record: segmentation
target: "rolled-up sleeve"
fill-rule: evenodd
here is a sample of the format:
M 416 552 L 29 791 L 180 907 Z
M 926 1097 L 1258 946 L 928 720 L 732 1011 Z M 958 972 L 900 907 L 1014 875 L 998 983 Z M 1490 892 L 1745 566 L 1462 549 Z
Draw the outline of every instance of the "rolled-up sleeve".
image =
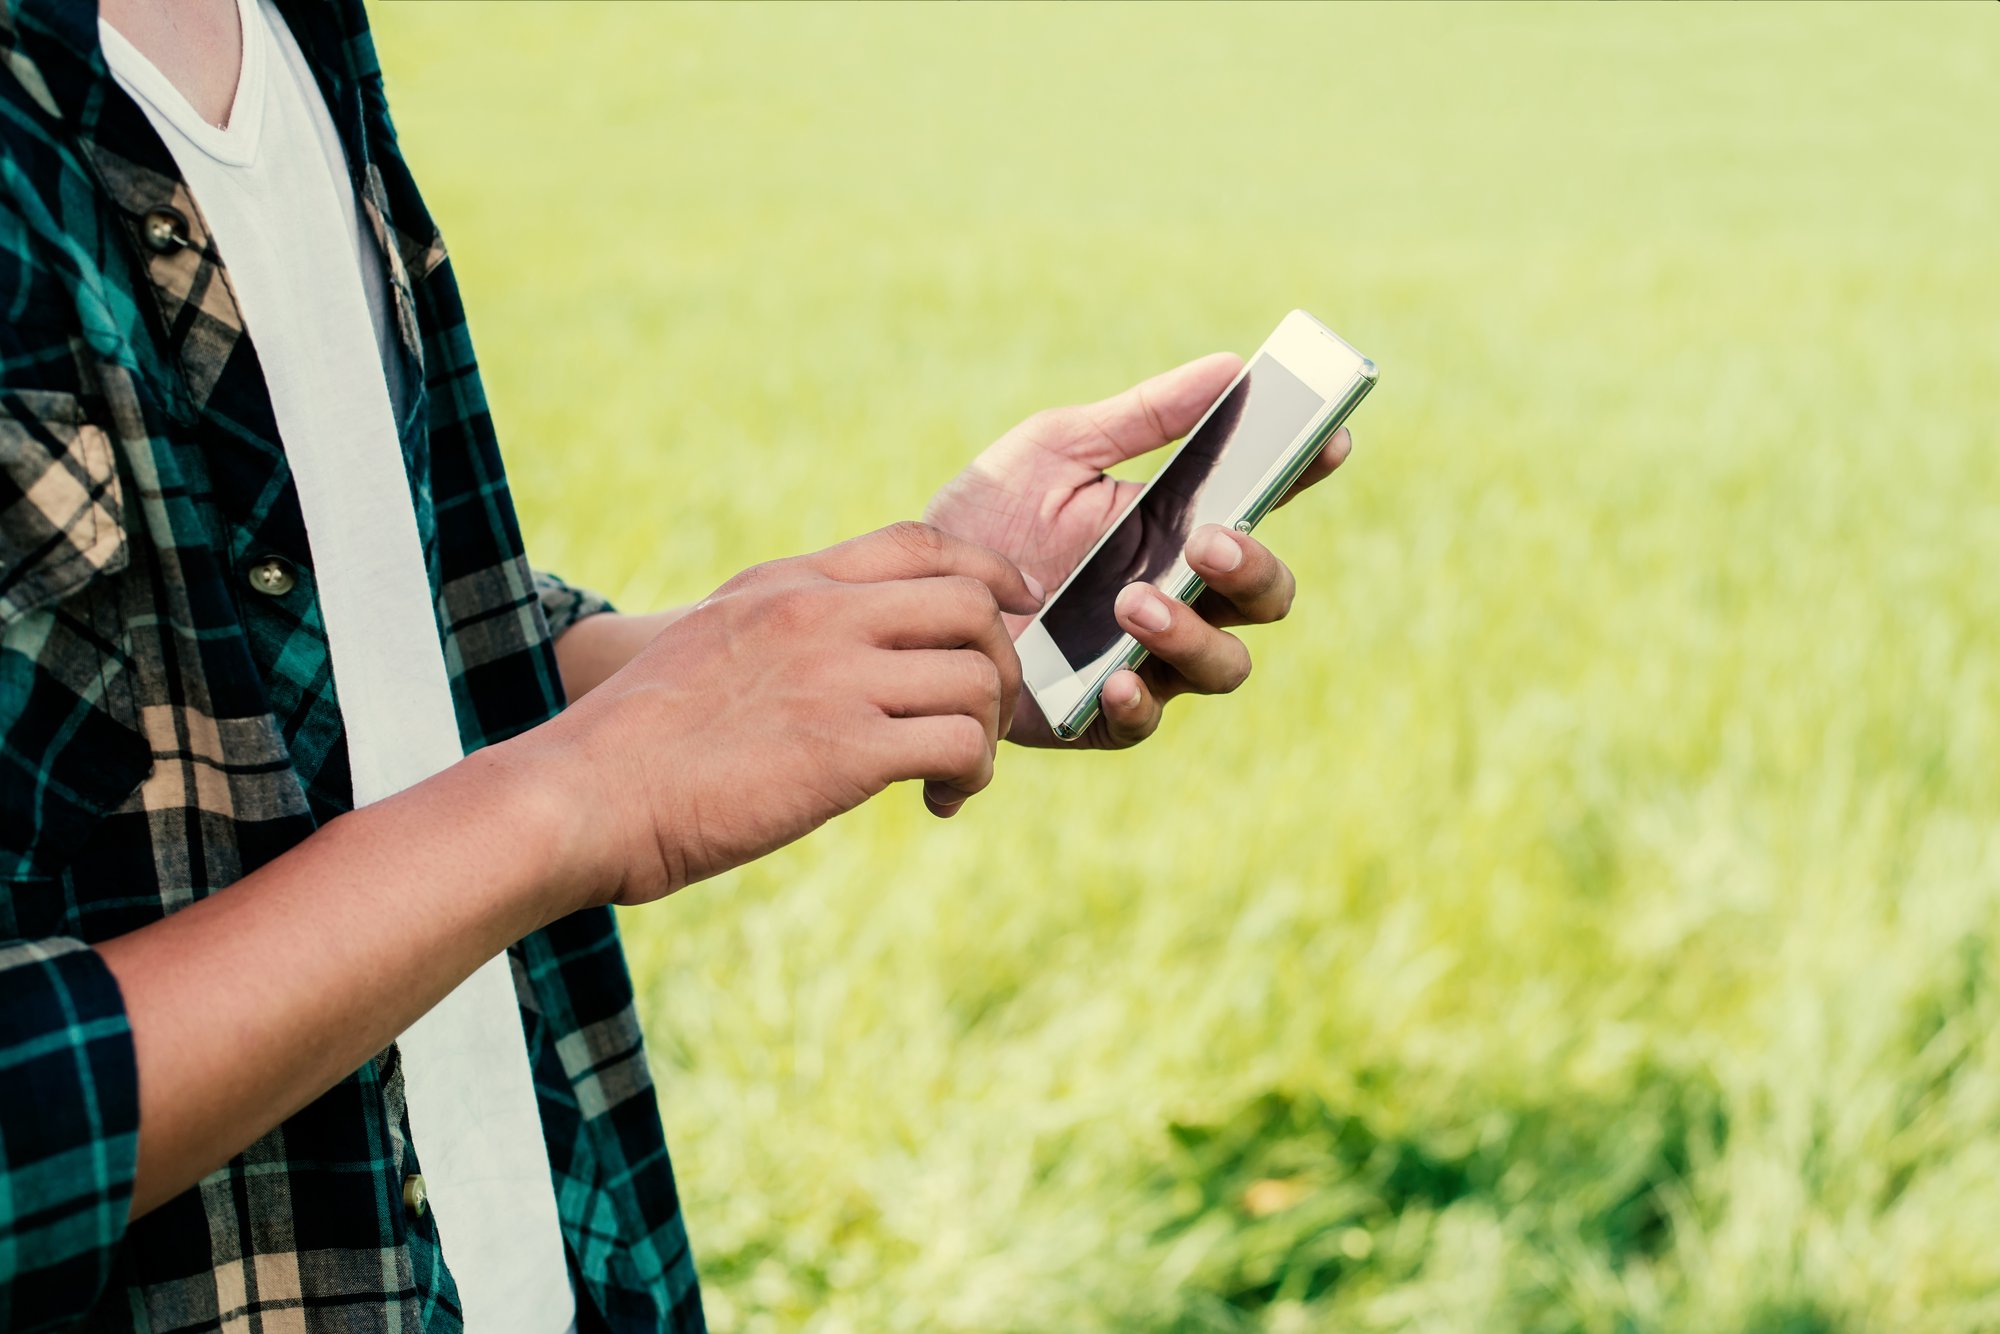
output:
M 553 637 L 558 638 L 579 620 L 591 615 L 616 610 L 602 595 L 570 585 L 553 574 L 538 570 L 533 574 L 537 596 Z
M 0 941 L 0 1329 L 15 1334 L 64 1326 L 86 1315 L 106 1285 L 116 1249 L 126 1230 L 136 1164 L 139 1115 L 135 1058 L 130 1029 L 117 983 L 98 954 L 78 940 Z

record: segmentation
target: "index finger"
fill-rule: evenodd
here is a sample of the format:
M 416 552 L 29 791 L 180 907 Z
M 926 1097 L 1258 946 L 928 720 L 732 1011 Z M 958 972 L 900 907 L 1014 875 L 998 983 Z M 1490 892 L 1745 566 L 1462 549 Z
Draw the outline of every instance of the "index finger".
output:
M 808 562 L 829 578 L 854 583 L 948 576 L 968 576 L 988 586 L 1001 609 L 1019 615 L 1030 615 L 1040 609 L 1046 596 L 1044 588 L 1000 553 L 952 535 L 930 524 L 907 520 L 839 544 L 808 558 Z

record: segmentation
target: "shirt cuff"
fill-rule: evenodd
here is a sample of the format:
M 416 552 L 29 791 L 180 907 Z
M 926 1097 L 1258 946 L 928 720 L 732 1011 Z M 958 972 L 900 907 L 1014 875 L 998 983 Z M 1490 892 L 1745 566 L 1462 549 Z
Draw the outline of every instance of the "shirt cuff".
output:
M 588 616 L 616 610 L 612 604 L 600 594 L 571 586 L 553 574 L 538 570 L 534 572 L 535 589 L 544 615 L 550 628 L 552 639 L 558 638 L 578 621 Z
M 116 1250 L 127 1229 L 137 1158 L 139 1117 L 136 1062 L 128 1019 L 116 980 L 99 955 L 79 940 L 57 938 L 31 941 L 0 941 L 0 1313 L 6 1328 L 23 1332 L 66 1325 L 88 1314 L 107 1284 Z

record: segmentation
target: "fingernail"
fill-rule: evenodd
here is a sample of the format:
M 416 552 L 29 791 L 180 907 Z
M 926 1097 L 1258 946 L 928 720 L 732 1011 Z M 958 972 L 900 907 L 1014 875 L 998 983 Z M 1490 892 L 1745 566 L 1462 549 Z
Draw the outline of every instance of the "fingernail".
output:
M 1111 704 L 1120 708 L 1129 708 L 1138 702 L 1140 691 L 1136 678 L 1127 678 L 1107 687 L 1106 694 Z
M 1127 613 L 1131 620 L 1143 629 L 1161 633 L 1168 629 L 1171 623 L 1171 613 L 1164 599 L 1152 589 L 1141 587 L 1139 592 L 1129 599 Z
M 1022 577 L 1030 593 L 1034 598 L 1038 606 L 1046 602 L 1046 590 L 1040 581 L 1023 569 Z
M 1223 573 L 1235 570 L 1242 563 L 1243 555 L 1242 548 L 1220 528 L 1210 527 L 1199 532 L 1192 541 L 1190 554 L 1194 562 Z

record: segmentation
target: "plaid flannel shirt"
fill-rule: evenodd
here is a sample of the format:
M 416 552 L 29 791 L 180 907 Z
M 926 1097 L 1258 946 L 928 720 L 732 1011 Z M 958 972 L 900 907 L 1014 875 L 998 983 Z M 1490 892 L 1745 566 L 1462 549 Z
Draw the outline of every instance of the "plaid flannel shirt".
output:
M 411 1141 L 393 1047 L 178 1198 L 128 1223 L 139 1124 L 134 1054 L 118 987 L 90 945 L 154 922 L 277 857 L 351 804 L 346 752 L 305 531 L 259 364 L 200 210 L 143 114 L 109 78 L 85 0 L 0 0 L 0 666 L 0 1332 L 77 1326 L 118 1331 L 456 1331 L 463 1325 L 432 1217 L 403 1198 L 422 1148 Z M 387 263 L 410 400 L 399 427 L 464 744 L 472 749 L 535 727 L 562 706 L 552 636 L 604 604 L 528 568 L 449 262 L 397 148 L 360 0 L 279 0 L 343 137 L 359 202 Z M 601 910 L 570 917 L 510 950 L 583 1331 L 699 1329 L 701 1307 L 614 920 Z M 249 580 L 274 557 L 295 580 Z

